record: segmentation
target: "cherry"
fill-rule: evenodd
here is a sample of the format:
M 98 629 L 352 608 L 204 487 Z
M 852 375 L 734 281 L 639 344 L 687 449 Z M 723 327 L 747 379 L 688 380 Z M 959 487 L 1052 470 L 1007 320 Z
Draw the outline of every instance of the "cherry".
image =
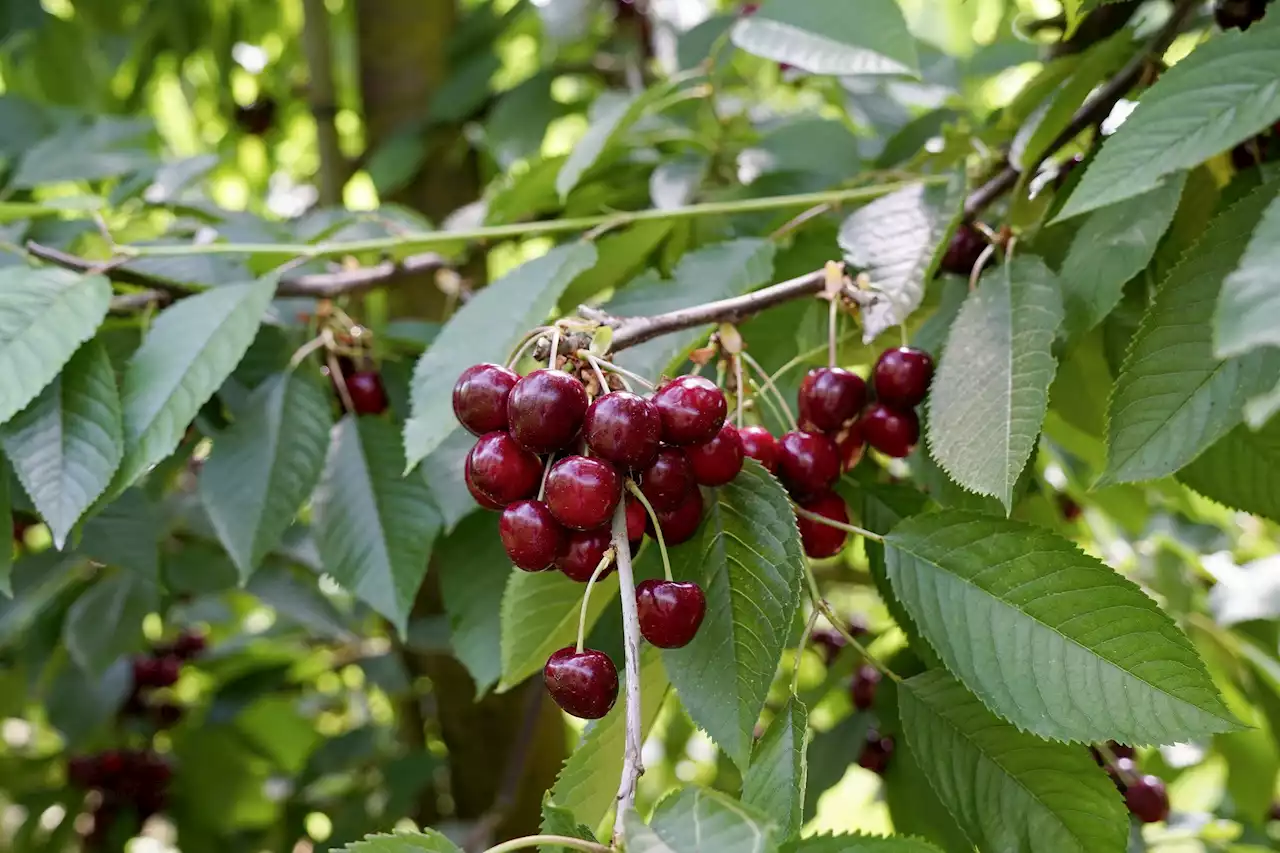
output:
M 357 415 L 377 415 L 385 412 L 388 407 L 388 399 L 380 375 L 375 371 L 359 371 L 343 376 L 354 411 Z
M 1272 136 L 1278 131 L 1274 126 L 1270 133 L 1265 132 L 1242 142 L 1232 148 L 1230 155 L 1232 164 L 1237 171 L 1247 170 L 1272 161 L 1280 150 Z
M 684 451 L 677 448 L 663 447 L 658 453 L 652 463 L 640 472 L 638 482 L 642 492 L 657 512 L 671 511 L 680 506 L 691 492 L 697 489 L 693 469 Z
M 580 456 L 571 456 L 554 463 L 547 477 L 545 493 L 546 501 L 552 515 L 564 526 L 577 530 L 590 530 L 607 524 L 622 496 L 622 481 L 616 470 L 608 464 L 597 459 Z
M 883 774 L 893 753 L 895 746 L 893 738 L 888 736 L 882 737 L 875 729 L 868 731 L 865 742 L 858 759 L 858 763 L 862 767 L 878 774 Z
M 521 446 L 508 434 L 500 432 L 491 432 L 480 438 L 468 455 L 466 464 L 470 475 L 469 479 L 474 488 L 490 498 L 492 502 L 503 506 L 517 500 L 532 496 L 538 487 L 542 472 L 541 462 L 535 454 Z
M 799 413 L 802 424 L 811 425 L 816 432 L 837 432 L 846 421 L 855 417 L 866 402 L 866 385 L 860 376 L 840 368 L 816 368 L 809 371 L 802 382 L 798 395 Z
M 1148 774 L 1135 779 L 1126 788 L 1124 792 L 1125 803 L 1131 813 L 1142 822 L 1149 823 L 1164 821 L 1169 816 L 1170 806 L 1165 785 L 1159 777 Z
M 508 400 L 507 412 L 511 435 L 522 446 L 535 453 L 546 453 L 566 447 L 578 436 L 588 404 L 587 393 L 580 381 L 560 370 L 542 369 L 533 372 L 519 380 L 511 390 Z
M 154 706 L 151 710 L 152 721 L 158 729 L 167 729 L 177 725 L 181 720 L 185 710 L 179 705 L 167 702 Z
M 914 448 L 919 438 L 919 422 L 914 410 L 900 410 L 877 402 L 866 410 L 861 419 L 863 433 L 868 443 L 877 450 L 891 457 L 902 458 L 908 456 Z
M 507 409 L 509 394 L 520 378 L 514 372 L 500 365 L 489 363 L 481 363 L 467 368 L 461 375 L 455 385 L 452 399 L 455 416 L 465 429 L 477 436 L 494 431 L 504 431 L 508 428 Z
M 1082 515 L 1082 509 L 1079 504 L 1067 495 L 1058 495 L 1058 504 L 1064 519 L 1069 523 L 1074 522 Z
M 703 504 L 701 491 L 695 487 L 678 507 L 669 511 L 657 510 L 658 522 L 661 526 L 665 545 L 677 545 L 692 539 L 697 532 L 702 518 Z M 650 522 L 648 529 L 651 536 L 657 538 Z
M 555 561 L 556 567 L 565 575 L 575 581 L 583 583 L 588 582 L 611 543 L 611 529 L 606 526 L 594 530 L 584 531 L 573 531 L 568 536 L 566 548 Z M 605 577 L 614 570 L 611 566 L 602 573 L 601 577 Z
M 503 511 L 499 524 L 499 532 L 505 551 L 513 563 L 522 570 L 533 572 L 547 570 L 567 549 L 567 534 L 553 516 L 545 502 L 534 500 L 523 500 L 511 504 Z
M 618 692 L 618 678 L 615 666 L 606 653 L 588 648 L 580 652 L 571 645 L 552 653 L 544 668 L 544 683 L 555 702 L 567 713 L 583 719 L 598 719 L 606 715 L 615 703 Z
M 710 441 L 685 448 L 685 453 L 697 483 L 711 487 L 724 485 L 734 479 L 743 467 L 744 451 L 741 438 L 736 428 L 726 423 Z
M 846 472 L 854 468 L 863 457 L 866 444 L 865 438 L 860 420 L 854 420 L 838 433 L 835 438 L 836 445 L 840 460 L 841 472 Z
M 235 111 L 235 121 L 242 131 L 251 135 L 264 136 L 273 126 L 275 119 L 277 105 L 274 99 L 268 96 L 264 96 L 247 105 L 237 105 Z
M 1115 764 L 1106 764 L 1102 761 L 1098 762 L 1104 765 L 1107 773 L 1116 788 L 1123 793 L 1126 788 L 1126 779 L 1136 779 L 1139 774 L 1136 762 L 1130 758 L 1117 758 Z
M 662 429 L 661 419 L 654 404 L 635 394 L 625 391 L 616 391 L 597 398 L 587 410 L 584 423 L 584 432 L 588 446 L 594 454 L 623 468 L 637 469 L 648 465 L 657 453 Z
M 505 505 L 499 502 L 478 488 L 474 481 L 470 458 L 469 456 L 464 465 L 464 480 L 468 490 L 476 502 L 483 508 L 491 510 L 502 510 Z
M 834 629 L 818 629 L 812 632 L 811 641 L 822 650 L 823 657 L 827 667 L 832 664 L 846 644 L 844 636 Z M 847 629 L 850 635 L 858 637 L 866 633 L 868 629 L 864 620 L 859 617 L 855 617 L 848 622 Z
M 1213 12 L 1215 21 L 1221 30 L 1239 29 L 1243 31 L 1248 30 L 1252 24 L 1262 19 L 1266 12 L 1267 0 L 1217 0 L 1214 5 Z
M 97 759 L 97 766 L 100 783 L 104 781 L 109 781 L 116 777 L 126 768 L 126 757 L 117 750 L 108 750 L 101 753 Z
M 747 426 L 739 428 L 738 432 L 742 441 L 744 455 L 760 462 L 770 473 L 774 473 L 777 468 L 780 451 L 777 440 L 764 426 Z
M 818 559 L 834 556 L 842 550 L 849 534 L 844 530 L 797 515 L 797 521 L 805 553 L 812 558 Z M 801 508 L 829 519 L 847 524 L 849 520 L 846 504 L 842 498 L 830 491 L 824 491 L 798 502 Z
M 873 371 L 873 382 L 876 394 L 880 402 L 902 409 L 914 407 L 925 399 L 933 373 L 933 360 L 927 352 L 909 347 L 899 347 L 886 350 L 878 358 Z
M 953 235 L 941 263 L 941 271 L 969 277 L 979 258 L 988 245 L 986 237 L 970 223 L 962 223 Z
M 688 644 L 694 637 L 705 616 L 706 601 L 703 591 L 696 583 L 659 580 L 642 581 L 636 588 L 638 619 L 642 636 L 653 645 L 665 649 L 681 648 Z
M 648 522 L 648 515 L 642 504 L 633 496 L 627 494 L 625 506 L 628 538 L 630 542 L 634 543 L 642 539 Z
M 819 492 L 828 488 L 839 477 L 840 463 L 839 453 L 833 441 L 828 436 L 796 431 L 785 434 L 780 440 L 779 475 L 785 485 L 795 494 L 803 495 Z
M 67 770 L 68 781 L 76 787 L 86 789 L 96 787 L 99 782 L 99 761 L 93 757 L 87 756 L 77 756 L 69 759 Z
M 1118 758 L 1125 758 L 1132 759 L 1136 758 L 1136 749 L 1132 746 L 1121 744 L 1115 741 L 1109 741 L 1107 745 L 1111 752 Z
M 661 417 L 663 439 L 670 444 L 679 445 L 702 443 L 711 439 L 721 429 L 727 413 L 727 403 L 721 390 L 712 381 L 700 376 L 685 375 L 670 381 L 657 390 L 652 399 Z
M 204 634 L 194 631 L 184 631 L 175 640 L 171 652 L 184 660 L 193 658 L 204 652 L 207 647 L 207 639 Z
M 867 710 L 873 706 L 878 685 L 881 679 L 881 673 L 875 667 L 868 665 L 863 665 L 856 671 L 850 690 L 850 695 L 855 708 L 859 710 Z

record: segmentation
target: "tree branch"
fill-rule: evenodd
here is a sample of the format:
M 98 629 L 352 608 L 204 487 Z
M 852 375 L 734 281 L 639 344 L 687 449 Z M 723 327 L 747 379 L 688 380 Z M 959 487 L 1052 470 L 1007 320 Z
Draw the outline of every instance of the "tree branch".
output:
M 627 810 L 634 807 L 638 779 L 644 772 L 641 757 L 643 743 L 639 664 L 640 642 L 635 587 L 627 529 L 625 501 L 620 501 L 612 519 L 612 545 L 615 550 L 623 617 L 626 727 L 623 768 L 616 798 L 616 810 L 614 834 L 614 847 L 620 838 L 622 817 Z

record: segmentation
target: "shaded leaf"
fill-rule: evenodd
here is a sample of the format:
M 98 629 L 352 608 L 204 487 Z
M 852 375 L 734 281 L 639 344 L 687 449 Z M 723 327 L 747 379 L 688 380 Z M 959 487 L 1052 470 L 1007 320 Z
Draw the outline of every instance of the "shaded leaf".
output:
M 701 155 L 687 155 L 679 158 L 665 161 L 656 167 L 650 177 L 650 194 L 654 207 L 658 209 L 669 209 L 681 207 L 690 203 L 694 198 L 707 172 L 710 162 L 708 157 Z
M 359 841 L 349 844 L 341 849 L 347 853 L 463 853 L 462 849 L 441 833 L 432 829 L 426 829 L 420 832 L 400 831 L 390 834 L 378 834 L 370 835 Z
M 902 12 L 892 0 L 865 0 L 859 3 L 856 16 L 837 5 L 816 0 L 766 0 L 755 13 L 738 21 L 731 31 L 733 43 L 747 52 L 815 74 L 848 75 L 888 74 L 918 75 L 919 70 L 914 39 L 908 31 Z
M 159 590 L 153 581 L 131 571 L 116 571 L 99 579 L 74 602 L 67 613 L 63 636 L 69 654 L 77 664 L 91 673 L 101 673 L 120 656 L 143 648 L 142 621 L 159 606 Z
M 777 824 L 780 839 L 798 834 L 803 824 L 802 809 L 805 800 L 806 778 L 806 751 L 808 735 L 808 715 L 806 707 L 792 695 L 754 748 L 749 768 L 743 778 L 742 802 L 767 816 Z
M 12 520 L 12 505 L 10 463 L 4 454 L 0 452 L 0 525 L 9 525 Z M 0 546 L 0 592 L 7 596 L 12 596 L 11 578 L 13 569 L 15 549 L 11 541 L 8 548 Z
M 787 843 L 781 849 L 783 853 L 938 853 L 938 849 L 924 840 L 905 836 L 882 837 L 870 835 L 855 834 L 851 835 L 828 835 L 812 836 Z
M 1271 184 L 1272 200 L 1263 213 L 1236 267 L 1222 284 L 1214 316 L 1214 352 L 1220 358 L 1237 356 L 1258 347 L 1280 346 L 1280 198 L 1276 198 L 1280 185 Z
M 1201 494 L 1226 506 L 1280 522 L 1280 490 L 1275 487 L 1280 481 L 1280 420 L 1274 420 L 1257 433 L 1242 424 L 1216 442 L 1190 465 L 1178 472 L 1177 479 Z
M 78 552 L 106 565 L 121 567 L 156 583 L 159 579 L 159 542 L 165 532 L 155 506 L 141 488 L 130 488 L 83 522 Z
M 311 635 L 330 638 L 339 642 L 351 642 L 358 638 L 353 628 L 333 604 L 318 587 L 312 575 L 269 560 L 252 577 L 245 586 L 245 591 L 259 599 L 262 603 L 274 609 L 278 615 L 302 627 Z
M 1275 385 L 1270 391 L 1251 397 L 1246 403 L 1244 409 L 1245 422 L 1253 429 L 1260 429 L 1273 418 L 1276 413 L 1280 411 L 1280 378 L 1278 378 Z
M 476 513 L 465 519 L 449 534 L 438 542 L 435 550 L 444 606 L 449 619 L 451 644 L 458 659 L 467 669 L 476 685 L 477 693 L 482 694 L 498 681 L 502 670 L 501 641 L 501 609 L 507 579 L 511 572 L 511 564 L 498 533 L 498 514 L 487 512 Z
M 711 850 L 739 853 L 769 853 L 777 850 L 775 827 L 762 816 L 724 794 L 704 788 L 688 787 L 666 798 L 657 806 L 647 828 L 632 809 L 623 814 L 623 836 L 628 853 L 700 853 Z

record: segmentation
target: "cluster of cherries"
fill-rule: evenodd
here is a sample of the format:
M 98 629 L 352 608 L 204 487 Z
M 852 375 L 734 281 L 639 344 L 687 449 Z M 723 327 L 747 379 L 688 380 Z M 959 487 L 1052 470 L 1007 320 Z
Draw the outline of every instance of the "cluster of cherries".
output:
M 858 758 L 859 766 L 881 775 L 887 767 L 895 746 L 893 738 L 871 727 L 867 733 Z M 849 693 L 853 706 L 860 711 L 869 710 L 873 706 L 878 686 L 882 678 L 880 671 L 868 664 L 863 664 L 857 669 L 849 686 Z M 831 666 L 846 646 L 846 641 L 841 633 L 832 629 L 817 629 L 810 635 L 811 642 L 819 648 L 827 666 Z M 867 627 L 861 620 L 855 619 L 846 626 L 849 634 L 856 637 L 866 633 Z
M 1135 748 L 1113 742 L 1107 744 L 1109 755 L 1093 747 L 1090 750 L 1096 762 L 1105 768 L 1118 789 L 1122 792 L 1128 811 L 1143 823 L 1153 823 L 1166 820 L 1170 811 L 1170 804 L 1165 784 L 1159 777 L 1149 774 L 1142 774 L 1136 762 Z
M 93 848 L 105 843 L 112 828 L 123 815 L 132 810 L 140 824 L 167 807 L 169 786 L 173 773 L 171 765 L 161 756 L 150 750 L 119 750 L 111 749 L 93 755 L 73 757 L 68 764 L 68 780 L 71 785 L 82 790 L 98 792 L 99 798 L 92 809 L 93 827 L 85 842 L 87 848 Z
M 1213 12 L 1215 20 L 1220 29 L 1225 30 L 1233 29 L 1248 30 L 1251 25 L 1262 20 L 1266 13 L 1267 7 L 1272 0 L 1217 0 L 1214 5 Z
M 182 707 L 170 701 L 157 701 L 154 696 L 156 691 L 173 686 L 179 680 L 182 664 L 200 655 L 207 647 L 207 640 L 203 634 L 192 631 L 184 631 L 171 643 L 156 646 L 148 654 L 135 657 L 132 662 L 132 690 L 121 711 L 126 715 L 148 718 L 158 728 L 169 728 L 178 723 L 182 715 Z
M 723 392 L 710 380 L 694 375 L 678 377 L 661 385 L 649 399 L 622 389 L 598 388 L 594 401 L 577 374 L 554 368 L 536 370 L 522 377 L 502 366 L 485 363 L 466 369 L 455 386 L 452 405 L 459 422 L 479 439 L 466 459 L 464 474 L 468 489 L 480 505 L 502 513 L 498 528 L 505 551 L 516 566 L 530 573 L 556 569 L 575 581 L 587 582 L 611 570 L 611 519 L 624 497 L 628 544 L 633 551 L 646 531 L 662 545 L 687 541 L 696 533 L 703 513 L 701 486 L 723 486 L 742 469 L 745 448 L 737 430 L 725 423 L 727 404 Z M 548 690 L 565 711 L 581 718 L 598 719 L 610 710 L 618 694 L 617 668 L 603 652 L 570 646 L 553 653 L 543 671 Z M 705 615 L 705 596 L 698 584 L 667 579 L 642 581 L 636 591 L 639 625 L 644 638 L 659 648 L 680 648 L 692 640 Z

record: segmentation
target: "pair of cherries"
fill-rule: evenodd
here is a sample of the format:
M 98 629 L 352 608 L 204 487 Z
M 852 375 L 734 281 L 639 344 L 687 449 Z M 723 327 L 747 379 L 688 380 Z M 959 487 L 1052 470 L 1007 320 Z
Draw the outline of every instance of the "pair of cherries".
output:
M 1097 749 L 1090 747 L 1094 760 L 1106 769 L 1109 776 L 1123 795 L 1128 809 L 1142 823 L 1153 823 L 1166 820 L 1170 811 L 1170 804 L 1165 784 L 1158 776 L 1141 773 L 1136 761 L 1136 749 L 1113 741 L 1108 743 L 1108 752 L 1116 759 L 1113 763 Z
M 184 631 L 175 638 L 173 642 L 154 647 L 149 654 L 137 656 L 132 661 L 133 687 L 121 711 L 126 715 L 150 718 L 157 728 L 168 728 L 174 725 L 182 718 L 182 708 L 171 702 L 152 702 L 152 692 L 177 684 L 183 663 L 200 655 L 207 647 L 207 640 L 203 634 L 192 631 Z
M 86 849 L 93 849 L 105 843 L 112 828 L 126 811 L 134 811 L 140 824 L 167 807 L 173 771 L 166 759 L 150 750 L 117 750 L 111 749 L 92 755 L 72 757 L 67 764 L 68 782 L 77 789 L 98 791 L 101 799 L 92 807 L 93 827 L 85 839 Z

